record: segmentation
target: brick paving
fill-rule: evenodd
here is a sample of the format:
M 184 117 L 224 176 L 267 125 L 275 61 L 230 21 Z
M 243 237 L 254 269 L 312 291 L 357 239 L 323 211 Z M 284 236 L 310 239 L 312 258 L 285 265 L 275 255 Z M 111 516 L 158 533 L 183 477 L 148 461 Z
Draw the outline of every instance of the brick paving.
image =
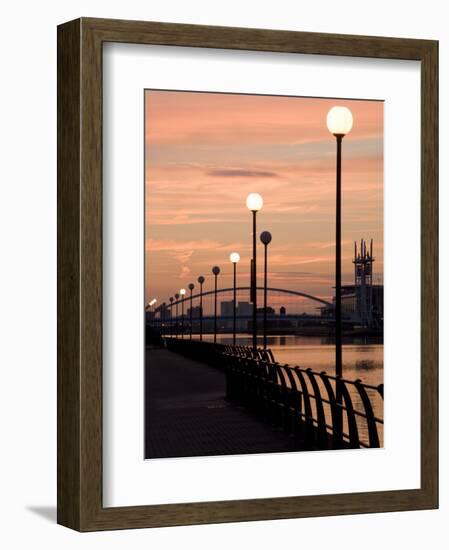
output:
M 225 401 L 225 376 L 223 372 L 207 365 L 193 361 L 165 349 L 146 349 L 146 401 L 145 454 L 146 458 L 159 458 L 278 452 L 298 450 L 293 439 L 281 431 L 261 421 L 244 408 Z

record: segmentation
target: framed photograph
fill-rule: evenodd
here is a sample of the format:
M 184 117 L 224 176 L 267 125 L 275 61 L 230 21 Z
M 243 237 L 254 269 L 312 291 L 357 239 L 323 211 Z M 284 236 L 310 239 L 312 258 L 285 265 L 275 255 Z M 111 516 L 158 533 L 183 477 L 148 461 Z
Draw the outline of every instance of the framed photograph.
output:
M 58 523 L 80 531 L 212 523 L 436 508 L 438 504 L 438 280 L 438 45 L 435 41 L 81 18 L 58 27 Z

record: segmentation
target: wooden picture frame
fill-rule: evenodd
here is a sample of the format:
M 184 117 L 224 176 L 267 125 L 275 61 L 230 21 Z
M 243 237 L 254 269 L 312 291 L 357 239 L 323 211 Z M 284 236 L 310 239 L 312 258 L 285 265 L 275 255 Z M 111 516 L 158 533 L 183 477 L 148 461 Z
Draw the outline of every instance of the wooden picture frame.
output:
M 82 18 L 60 25 L 58 31 L 58 523 L 76 530 L 86 531 L 289 518 L 437 508 L 438 502 L 438 223 L 438 42 L 425 40 L 338 35 L 239 28 L 216 27 L 150 22 Z M 421 415 L 421 489 L 209 502 L 104 508 L 102 500 L 102 46 L 104 42 L 168 45 L 226 49 L 411 60 L 421 61 Z

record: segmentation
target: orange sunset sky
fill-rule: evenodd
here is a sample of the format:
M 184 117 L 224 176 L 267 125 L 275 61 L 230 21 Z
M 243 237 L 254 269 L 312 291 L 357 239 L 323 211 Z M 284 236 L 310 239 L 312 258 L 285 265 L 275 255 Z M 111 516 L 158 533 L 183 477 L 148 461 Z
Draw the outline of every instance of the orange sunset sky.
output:
M 221 266 L 220 286 L 232 286 L 232 266 L 228 256 L 233 250 L 240 253 L 239 284 L 248 285 L 252 240 L 251 215 L 244 203 L 249 192 L 261 193 L 265 205 L 258 215 L 258 233 L 267 229 L 274 236 L 269 248 L 269 282 L 271 286 L 302 291 L 328 299 L 333 295 L 335 240 L 335 139 L 326 128 L 326 114 L 333 105 L 345 105 L 351 109 L 354 119 L 353 130 L 343 139 L 342 184 L 342 259 L 343 283 L 353 283 L 353 240 L 374 239 L 374 272 L 376 283 L 383 279 L 383 102 L 330 99 L 159 91 L 147 90 L 145 94 L 145 214 L 146 256 L 145 301 L 155 297 L 161 303 L 191 282 L 195 283 L 199 275 L 206 276 L 205 291 L 213 288 L 212 265 Z M 259 285 L 262 285 L 263 247 L 260 243 L 258 250 Z

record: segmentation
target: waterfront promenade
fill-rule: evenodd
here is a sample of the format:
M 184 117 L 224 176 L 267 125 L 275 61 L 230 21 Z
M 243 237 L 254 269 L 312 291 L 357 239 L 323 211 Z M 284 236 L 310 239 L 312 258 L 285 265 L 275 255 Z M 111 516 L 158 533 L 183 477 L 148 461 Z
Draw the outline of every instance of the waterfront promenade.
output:
M 165 349 L 155 347 L 146 349 L 145 382 L 146 386 L 145 435 L 145 457 L 150 458 L 247 454 L 301 450 L 294 438 L 280 429 L 260 421 L 252 412 L 225 400 L 225 375 L 223 371 L 192 360 Z

